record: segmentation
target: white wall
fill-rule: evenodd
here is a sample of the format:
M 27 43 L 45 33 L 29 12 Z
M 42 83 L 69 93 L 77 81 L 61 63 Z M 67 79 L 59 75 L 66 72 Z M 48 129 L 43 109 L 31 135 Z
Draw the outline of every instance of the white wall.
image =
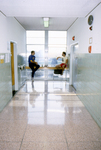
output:
M 7 51 L 7 20 L 5 16 L 0 13 L 0 53 L 6 53 Z
M 92 47 L 92 53 L 101 53 L 101 38 L 100 40 L 101 36 L 101 4 L 93 10 L 89 15 L 93 15 L 94 19 L 92 26 L 93 26 L 93 30 L 91 30 L 93 31 L 89 30 L 90 25 L 89 27 L 88 23 L 88 16 L 85 18 L 78 18 L 74 24 L 68 29 L 67 33 L 68 37 L 67 36 L 68 42 L 68 46 L 67 44 L 68 49 L 67 50 L 69 54 L 70 52 L 70 45 L 77 42 L 79 43 L 79 48 L 78 53 L 88 53 L 88 47 L 91 45 Z M 92 44 L 90 44 L 89 43 L 89 39 L 91 36 L 93 40 Z M 72 40 L 72 37 L 75 36 L 75 41 Z
M 1 12 L 0 15 L 0 53 L 7 53 L 9 52 L 7 46 L 8 48 L 8 44 L 7 43 L 11 41 L 13 41 L 17 42 L 17 49 L 18 53 L 25 53 L 26 51 L 26 31 L 18 22 L 15 18 L 11 17 L 5 17 Z

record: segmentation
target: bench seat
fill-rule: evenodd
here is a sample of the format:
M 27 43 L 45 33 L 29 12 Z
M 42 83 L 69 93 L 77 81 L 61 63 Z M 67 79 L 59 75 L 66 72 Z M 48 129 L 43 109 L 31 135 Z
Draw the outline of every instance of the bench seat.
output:
M 55 67 L 54 67 L 41 67 L 38 69 L 59 69 Z M 25 69 L 32 69 L 28 66 L 26 66 Z M 66 70 L 70 68 L 65 68 Z M 62 69 L 62 68 L 58 68 L 60 69 Z

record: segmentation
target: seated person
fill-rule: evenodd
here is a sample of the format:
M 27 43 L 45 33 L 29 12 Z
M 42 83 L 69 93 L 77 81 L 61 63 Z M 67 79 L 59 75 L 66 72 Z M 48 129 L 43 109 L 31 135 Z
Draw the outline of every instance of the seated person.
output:
M 29 68 L 30 67 L 32 71 L 32 76 L 31 74 L 32 78 L 32 81 L 34 81 L 34 75 L 36 71 L 37 71 L 40 66 L 41 65 L 37 65 L 39 64 L 35 61 L 35 51 L 31 51 L 31 54 L 28 59 L 29 64 Z
M 56 68 L 59 68 L 57 69 L 62 68 L 62 72 L 61 75 L 63 75 L 63 72 L 64 70 L 67 66 L 68 59 L 66 55 L 66 52 L 63 52 L 62 55 L 64 57 L 57 57 L 57 59 L 62 58 L 62 63 L 58 65 L 56 65 Z

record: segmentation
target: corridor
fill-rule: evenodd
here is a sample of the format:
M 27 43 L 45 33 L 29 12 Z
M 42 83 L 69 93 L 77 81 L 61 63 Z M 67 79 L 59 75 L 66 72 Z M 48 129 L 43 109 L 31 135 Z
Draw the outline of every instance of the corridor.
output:
M 101 130 L 91 116 L 82 103 L 76 95 L 74 90 L 72 86 L 70 86 L 68 82 L 64 81 L 34 81 L 34 83 L 27 81 L 23 87 L 19 90 L 9 103 L 0 114 L 0 150 L 101 150 Z

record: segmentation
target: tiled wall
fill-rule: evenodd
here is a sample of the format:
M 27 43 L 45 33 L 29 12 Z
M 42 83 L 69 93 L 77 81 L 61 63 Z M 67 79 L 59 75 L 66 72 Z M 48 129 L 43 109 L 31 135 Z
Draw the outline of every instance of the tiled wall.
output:
M 10 54 L 0 54 L 0 113 L 2 110 L 7 104 L 11 99 L 12 95 L 12 91 L 11 78 L 11 71 L 10 58 Z
M 12 88 L 11 73 L 11 63 L 10 54 L 8 53 L 9 54 L 5 53 L 3 53 L 1 54 L 0 52 L 0 113 L 3 109 L 11 99 L 12 97 Z M 20 88 L 26 80 L 26 69 L 22 70 L 21 70 L 18 68 L 18 88 Z M 18 66 L 21 65 L 23 65 L 26 61 L 24 56 L 22 57 L 18 57 L 18 62 Z M 19 60 L 21 60 L 20 62 Z M 23 61 L 22 63 L 22 59 Z
M 85 106 L 95 120 L 101 128 L 101 54 L 75 54 L 77 59 L 77 71 L 75 85 L 76 83 L 76 91 L 78 95 L 78 96 Z

